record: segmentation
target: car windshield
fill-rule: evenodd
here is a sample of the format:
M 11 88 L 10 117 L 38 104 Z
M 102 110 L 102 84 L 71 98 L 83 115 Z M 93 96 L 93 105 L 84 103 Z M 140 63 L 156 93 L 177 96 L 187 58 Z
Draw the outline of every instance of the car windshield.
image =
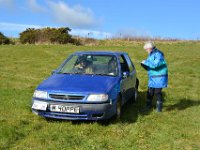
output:
M 85 54 L 81 55 L 72 55 L 72 56 L 62 67 L 58 73 L 65 74 L 85 74 L 98 75 L 117 76 L 118 74 L 118 65 L 116 56 L 112 55 L 98 55 Z

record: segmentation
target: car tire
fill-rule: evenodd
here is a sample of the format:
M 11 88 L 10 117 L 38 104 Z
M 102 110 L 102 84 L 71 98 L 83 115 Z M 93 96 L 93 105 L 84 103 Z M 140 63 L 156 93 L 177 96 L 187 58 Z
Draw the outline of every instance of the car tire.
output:
M 136 83 L 134 93 L 134 102 L 138 101 L 137 100 L 138 94 L 139 80 L 140 79 L 136 78 Z
M 118 96 L 116 107 L 116 119 L 119 120 L 120 120 L 122 113 L 122 103 L 121 98 L 122 97 Z
M 137 100 L 138 93 L 138 89 L 135 88 L 134 93 L 134 99 L 133 97 L 135 103 Z
M 130 101 L 131 101 L 131 103 L 138 101 L 137 100 L 138 92 L 139 82 L 139 81 L 136 77 L 136 84 L 134 90 L 134 94 Z
M 139 86 L 139 80 L 140 79 L 136 78 L 136 86 L 137 90 Z

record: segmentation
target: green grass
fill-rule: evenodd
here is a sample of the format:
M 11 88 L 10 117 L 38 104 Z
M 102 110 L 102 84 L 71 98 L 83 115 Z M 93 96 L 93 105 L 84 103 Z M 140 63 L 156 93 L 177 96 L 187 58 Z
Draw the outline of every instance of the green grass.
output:
M 200 149 L 200 55 L 200 43 L 196 42 L 180 42 L 166 43 L 159 43 L 158 46 L 165 54 L 168 63 L 169 71 L 169 87 L 164 90 L 164 104 L 163 113 L 156 113 L 155 109 L 148 113 L 144 114 L 137 111 L 143 107 L 146 95 L 147 81 L 147 73 L 140 66 L 139 62 L 146 58 L 147 54 L 142 48 L 142 43 L 135 43 L 127 45 L 115 46 L 100 46 L 96 47 L 88 46 L 54 45 L 26 45 L 0 46 L 0 149 L 74 149 L 78 149 L 82 150 L 89 149 L 115 149 L 128 149 L 132 150 L 137 149 L 193 149 Z M 139 100 L 137 103 L 125 106 L 124 113 L 121 121 L 113 121 L 104 124 L 97 122 L 84 122 L 58 121 L 48 121 L 38 116 L 32 114 L 30 107 L 31 99 L 34 90 L 41 81 L 49 76 L 52 70 L 59 66 L 68 55 L 78 50 L 87 50 L 89 49 L 100 50 L 104 49 L 109 50 L 116 50 L 128 52 L 136 66 L 138 76 L 140 80 L 139 95 Z

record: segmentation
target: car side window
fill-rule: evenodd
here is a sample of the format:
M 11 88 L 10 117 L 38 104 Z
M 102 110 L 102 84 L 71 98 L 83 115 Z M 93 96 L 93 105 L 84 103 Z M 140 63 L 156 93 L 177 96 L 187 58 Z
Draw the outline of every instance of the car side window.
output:
M 128 65 L 130 72 L 131 72 L 135 70 L 135 68 L 129 56 L 128 55 L 124 55 Z
M 120 58 L 119 58 L 122 72 L 130 72 L 126 59 L 124 56 L 125 55 L 120 55 Z

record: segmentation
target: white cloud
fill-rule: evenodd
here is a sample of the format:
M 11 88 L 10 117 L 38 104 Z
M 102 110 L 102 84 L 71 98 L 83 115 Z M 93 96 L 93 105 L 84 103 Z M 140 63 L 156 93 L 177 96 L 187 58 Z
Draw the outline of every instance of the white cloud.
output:
M 10 23 L 4 22 L 0 22 L 0 29 L 3 31 L 10 31 L 21 32 L 25 30 L 27 29 L 25 28 L 42 28 L 42 26 L 36 25 L 22 24 Z
M 0 0 L 0 7 L 5 8 L 12 10 L 22 9 L 28 12 L 31 11 L 37 13 L 41 13 L 41 15 L 44 15 L 52 19 L 54 23 L 56 23 L 60 24 L 64 26 L 67 26 L 71 28 L 87 29 L 98 28 L 102 23 L 102 19 L 97 18 L 95 17 L 93 12 L 90 8 L 84 7 L 80 5 L 76 5 L 72 6 L 68 5 L 69 4 L 64 1 L 60 0 L 55 1 L 51 0 L 45 0 L 45 3 L 39 3 L 39 0 L 27 0 L 19 6 L 17 4 L 15 0 Z
M 1 31 L 8 32 L 16 33 L 18 34 L 23 31 L 27 29 L 28 28 L 37 28 L 35 29 L 47 27 L 47 26 L 33 25 L 29 24 L 20 24 L 4 22 L 0 22 L 0 27 Z M 71 29 L 73 30 L 69 33 L 72 35 L 74 35 L 84 37 L 89 37 L 101 39 L 105 38 L 109 38 L 112 37 L 112 34 L 108 32 L 99 31 L 95 30 L 76 29 Z M 49 27 L 54 27 L 52 26 L 48 26 Z M 88 34 L 89 32 L 89 36 Z
M 27 4 L 30 9 L 35 12 L 41 12 L 45 10 L 45 8 L 38 4 L 37 1 L 38 0 L 27 0 Z
M 52 1 L 48 1 L 48 5 L 50 9 L 51 14 L 58 23 L 63 23 L 61 24 L 66 25 L 70 27 L 79 28 L 90 28 L 95 27 L 99 25 L 100 21 L 94 18 L 93 12 L 88 8 L 85 8 L 79 5 L 73 6 L 75 7 L 70 7 L 68 4 L 61 1 L 55 2 Z

